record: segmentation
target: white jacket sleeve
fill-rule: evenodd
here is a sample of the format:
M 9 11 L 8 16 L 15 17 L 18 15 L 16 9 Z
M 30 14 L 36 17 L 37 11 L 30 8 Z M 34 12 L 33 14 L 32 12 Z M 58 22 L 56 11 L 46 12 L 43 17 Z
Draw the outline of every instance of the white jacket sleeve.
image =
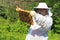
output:
M 33 26 L 32 24 L 30 28 L 34 30 L 40 29 L 42 26 L 40 25 L 44 23 L 43 22 L 46 20 L 43 16 L 39 15 L 40 16 L 35 16 L 37 17 L 33 18 L 34 24 Z M 35 20 L 35 18 L 36 18 L 36 19 Z
M 53 23 L 53 21 L 51 17 L 48 17 L 48 18 L 44 24 L 43 23 L 42 30 L 45 31 L 49 31 L 50 30 Z
M 35 24 L 35 25 L 31 27 L 31 29 L 36 30 L 38 29 L 44 31 L 49 31 L 50 30 L 53 23 L 53 22 L 52 18 L 48 18 L 45 22 L 46 23 L 42 23 L 42 25 Z
M 40 28 L 41 28 L 41 26 L 36 24 L 35 25 L 31 25 L 31 27 L 29 27 L 33 30 L 36 30 Z

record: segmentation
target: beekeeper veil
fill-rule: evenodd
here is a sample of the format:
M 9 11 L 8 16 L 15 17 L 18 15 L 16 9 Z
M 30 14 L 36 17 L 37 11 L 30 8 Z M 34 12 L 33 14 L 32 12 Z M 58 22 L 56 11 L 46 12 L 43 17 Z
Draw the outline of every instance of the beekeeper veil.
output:
M 48 8 L 47 4 L 43 2 L 39 3 L 37 7 L 34 7 L 34 9 L 37 13 L 37 9 L 47 9 L 48 11 L 48 15 L 51 16 L 52 16 L 52 14 L 50 10 L 52 8 Z

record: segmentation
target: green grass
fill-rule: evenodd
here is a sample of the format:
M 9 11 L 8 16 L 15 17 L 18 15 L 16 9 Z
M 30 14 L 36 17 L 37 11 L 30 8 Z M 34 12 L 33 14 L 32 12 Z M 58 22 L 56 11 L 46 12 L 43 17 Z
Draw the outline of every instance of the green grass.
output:
M 0 17 L 0 40 L 25 40 L 27 33 L 28 29 L 27 28 L 27 24 L 22 25 L 24 24 L 22 22 L 21 24 L 19 20 L 14 23 L 10 23 L 10 21 L 8 20 L 6 20 Z M 49 38 L 47 39 L 52 40 L 60 40 L 60 34 L 54 33 L 53 31 L 49 31 L 48 36 Z M 19 30 L 19 31 L 18 32 L 18 30 Z
M 26 34 L 22 34 L 14 32 L 2 32 L 4 33 L 0 33 L 0 40 L 25 40 L 25 38 Z
M 49 34 L 49 40 L 60 40 L 60 34 L 54 33 L 51 31 L 47 34 Z

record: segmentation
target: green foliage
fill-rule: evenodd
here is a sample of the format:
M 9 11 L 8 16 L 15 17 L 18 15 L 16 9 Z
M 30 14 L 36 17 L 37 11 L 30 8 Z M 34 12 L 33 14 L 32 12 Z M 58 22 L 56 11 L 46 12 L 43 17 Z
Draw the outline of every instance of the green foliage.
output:
M 19 20 L 13 23 L 8 20 L 3 19 L 5 18 L 0 18 L 0 40 L 24 40 L 29 28 L 29 24 L 22 22 L 18 19 Z M 23 37 L 22 38 L 22 36 L 23 36 Z
M 32 3 L 28 5 L 27 8 L 24 9 L 30 10 L 34 10 L 34 6 L 35 8 L 38 4 L 38 2 L 33 2 L 35 3 L 30 2 Z
M 18 18 L 18 14 L 13 6 L 11 7 L 12 6 L 8 7 L 0 6 L 0 40 L 24 40 L 25 35 L 24 37 L 21 36 L 27 34 L 29 28 L 29 24 L 25 23 L 26 22 L 21 22 Z M 5 18 L 6 15 L 7 18 Z M 20 34 L 21 34 L 21 35 L 20 36 Z M 21 37 L 22 37 L 22 38 L 21 39 Z
M 14 32 L 4 32 L 0 33 L 0 40 L 24 40 L 26 35 L 27 34 L 23 34 Z M 23 36 L 23 37 L 22 38 L 22 36 Z
M 48 40 L 60 40 L 60 34 L 54 33 L 53 31 L 49 31 L 48 36 L 49 36 Z
M 4 6 L 4 4 L 2 4 L 2 2 L 1 2 L 1 4 L 0 4 L 0 40 L 25 40 L 26 34 L 28 33 L 28 29 L 29 29 L 30 25 L 24 22 L 21 21 L 19 20 L 19 14 L 16 12 L 16 10 L 15 10 L 16 7 L 15 7 L 15 5 L 12 4 L 12 3 L 15 3 L 12 0 L 9 0 L 9 1 L 5 1 L 6 5 Z M 55 34 L 55 33 L 60 33 L 60 0 L 42 0 L 40 2 L 46 2 L 48 4 L 48 6 L 52 8 L 51 12 L 52 11 L 53 14 L 53 22 L 54 24 L 53 24 L 51 32 L 49 32 L 49 40 L 59 40 L 60 39 L 60 36 L 59 36 L 60 34 Z M 21 4 L 19 4 L 22 8 L 24 7 L 24 9 L 27 9 L 27 10 L 33 10 L 34 7 L 36 7 L 38 5 L 39 2 L 28 2 L 25 4 L 25 2 L 24 3 L 22 1 Z M 0 0 L 0 1 L 2 1 L 2 0 Z M 24 4 L 24 6 L 22 6 Z M 9 3 L 12 2 L 12 3 Z M 11 1 L 9 2 L 9 1 Z M 9 4 L 11 4 L 9 5 Z M 7 4 L 8 4 L 8 5 Z M 3 5 L 3 6 L 2 6 Z
M 11 6 L 6 8 L 8 9 L 6 10 L 8 18 L 11 22 L 13 22 L 17 21 L 18 17 L 18 13 L 16 12 L 15 7 Z
M 60 33 L 60 3 L 56 3 L 58 4 L 54 4 L 53 9 L 52 11 L 54 15 L 53 16 L 54 23 L 53 28 L 54 26 L 53 30 L 58 33 Z
M 1 6 L 0 7 L 0 17 L 4 17 L 2 18 L 7 19 L 7 16 L 5 12 L 7 11 L 5 11 L 6 9 L 5 8 L 7 7 Z

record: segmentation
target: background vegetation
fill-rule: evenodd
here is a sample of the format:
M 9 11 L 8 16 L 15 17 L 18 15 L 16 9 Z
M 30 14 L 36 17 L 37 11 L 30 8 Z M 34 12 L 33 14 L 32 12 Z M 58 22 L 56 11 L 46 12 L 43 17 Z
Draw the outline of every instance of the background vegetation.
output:
M 60 40 L 60 0 L 36 0 L 38 1 L 34 0 L 0 0 L 0 40 L 25 40 L 26 35 L 28 32 L 28 28 L 29 30 L 30 25 L 26 23 L 19 20 L 19 15 L 16 11 L 15 8 L 16 10 L 16 5 L 17 5 L 24 9 L 29 10 L 34 10 L 32 9 L 38 5 L 38 3 L 42 2 L 46 2 L 49 7 L 50 7 L 53 14 L 52 18 L 53 16 L 53 23 L 54 23 L 52 27 L 52 29 L 53 30 L 49 31 L 48 36 L 49 34 L 49 40 Z

